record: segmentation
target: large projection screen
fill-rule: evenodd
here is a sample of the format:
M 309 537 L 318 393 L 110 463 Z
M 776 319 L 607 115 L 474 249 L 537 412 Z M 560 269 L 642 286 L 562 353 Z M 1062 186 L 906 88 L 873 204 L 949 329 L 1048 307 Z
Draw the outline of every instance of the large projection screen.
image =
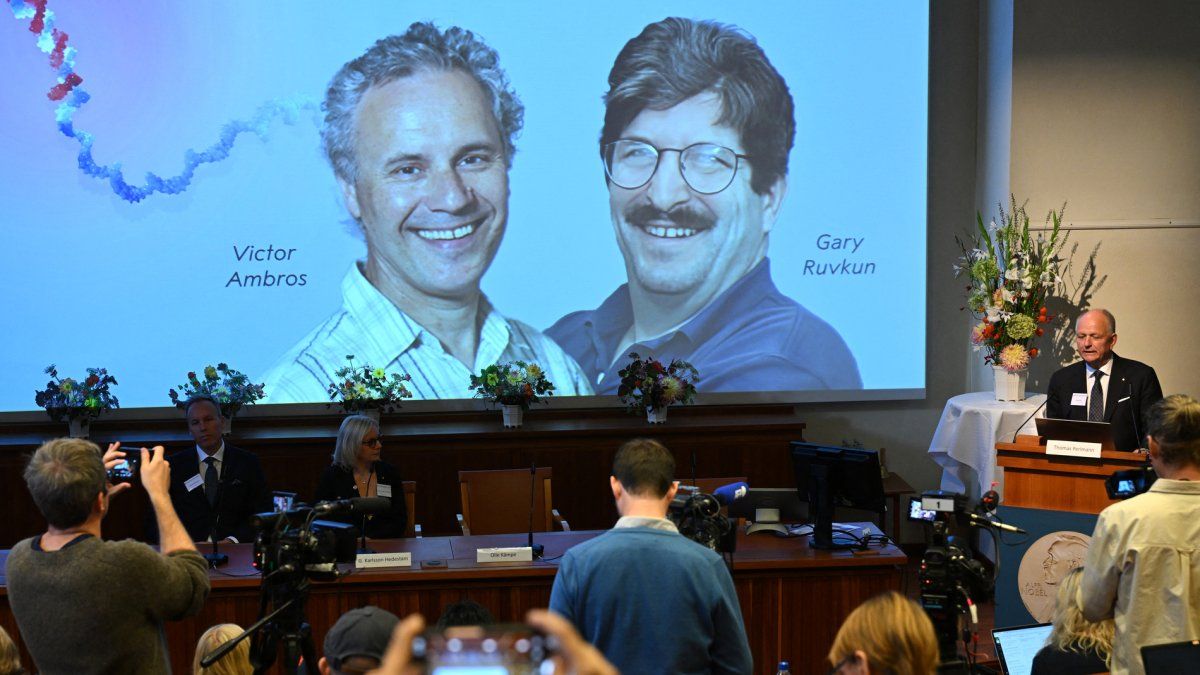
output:
M 17 0 L 1 14 L 0 193 L 4 221 L 0 276 L 6 296 L 0 343 L 0 411 L 29 411 L 50 362 L 67 376 L 101 365 L 117 376 L 122 407 L 169 406 L 167 391 L 189 372 L 220 361 L 268 383 L 268 403 L 325 401 L 302 377 L 320 381 L 346 353 L 413 375 L 418 398 L 466 398 L 465 375 L 499 356 L 534 354 L 557 374 L 560 392 L 612 394 L 615 366 L 631 348 L 696 362 L 705 401 L 845 401 L 924 396 L 925 361 L 928 3 L 918 2 L 433 2 L 48 2 L 46 14 Z M 601 149 L 609 74 L 626 43 L 668 16 L 722 24 L 717 33 L 755 41 L 793 100 L 794 142 L 790 150 L 732 127 L 726 100 L 708 90 L 662 109 L 636 103 L 609 136 L 661 150 L 648 185 L 628 189 L 608 182 Z M 465 145 L 464 123 L 507 137 L 468 109 L 485 88 L 466 93 L 453 77 L 407 75 L 372 88 L 350 113 L 356 177 L 339 181 L 322 145 L 323 101 L 334 73 L 384 37 L 403 34 L 417 21 L 467 29 L 499 56 L 498 66 L 524 109 L 509 169 L 502 148 Z M 459 319 L 464 285 L 481 291 L 473 338 L 450 345 L 418 318 Z M 694 192 L 709 162 L 723 172 L 721 147 L 740 155 L 727 187 L 711 195 Z M 786 171 L 771 179 L 763 156 L 784 152 Z M 742 116 L 778 130 L 787 120 L 751 111 Z M 712 42 L 697 41 L 695 59 L 711 58 Z M 740 65 L 721 86 L 737 90 Z M 685 158 L 683 145 L 704 144 Z

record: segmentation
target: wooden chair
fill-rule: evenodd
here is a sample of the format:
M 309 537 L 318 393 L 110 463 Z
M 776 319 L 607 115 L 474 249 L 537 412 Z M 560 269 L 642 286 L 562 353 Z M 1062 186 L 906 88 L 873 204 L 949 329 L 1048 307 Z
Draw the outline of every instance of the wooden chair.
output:
M 406 505 L 407 519 L 406 536 L 412 538 L 422 538 L 422 529 L 420 524 L 416 523 L 415 514 L 415 505 L 416 481 L 402 481 L 402 487 Z
M 530 508 L 531 473 L 528 469 L 458 471 L 462 511 L 456 517 L 464 535 L 517 533 L 529 531 Z M 555 523 L 564 531 L 570 531 L 569 523 L 552 506 L 552 468 L 539 466 L 532 477 L 534 486 L 533 532 L 553 531 Z

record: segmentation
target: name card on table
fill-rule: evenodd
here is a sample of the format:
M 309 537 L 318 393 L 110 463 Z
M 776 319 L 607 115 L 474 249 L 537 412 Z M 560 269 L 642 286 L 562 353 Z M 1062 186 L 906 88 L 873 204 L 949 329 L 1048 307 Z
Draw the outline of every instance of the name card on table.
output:
M 1101 443 L 1077 441 L 1047 440 L 1046 454 L 1099 459 L 1101 456 Z
M 502 562 L 531 562 L 533 558 L 532 548 L 525 546 L 523 547 L 481 548 L 477 549 L 477 563 Z
M 411 567 L 411 552 L 389 552 L 387 553 L 361 553 L 357 554 L 355 564 L 358 569 L 371 568 L 404 567 Z

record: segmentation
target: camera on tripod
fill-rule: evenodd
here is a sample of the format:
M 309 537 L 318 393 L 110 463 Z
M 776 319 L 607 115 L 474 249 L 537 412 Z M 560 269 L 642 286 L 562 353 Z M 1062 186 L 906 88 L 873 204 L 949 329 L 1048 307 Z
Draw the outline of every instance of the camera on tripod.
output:
M 307 507 L 292 510 L 257 514 L 252 519 L 258 534 L 255 539 L 253 565 L 264 575 L 298 573 L 317 580 L 332 580 L 338 577 L 337 564 L 355 562 L 357 529 L 349 524 L 315 519 L 316 511 Z
M 722 502 L 715 496 L 701 492 L 693 486 L 680 486 L 668 509 L 668 517 L 676 526 L 682 535 L 718 553 L 733 553 L 736 546 L 736 527 L 733 521 L 721 513 Z
M 929 542 L 921 562 L 918 577 L 921 592 L 920 602 L 933 623 L 938 639 L 942 666 L 951 668 L 964 665 L 958 655 L 957 644 L 960 638 L 965 640 L 968 632 L 961 628 L 961 616 L 973 610 L 973 605 L 991 599 L 995 581 L 982 563 L 974 558 L 969 548 L 948 531 L 950 523 L 986 528 L 991 521 L 967 510 L 965 495 L 937 490 L 924 493 L 920 499 L 913 499 L 910 505 L 909 520 L 926 522 Z

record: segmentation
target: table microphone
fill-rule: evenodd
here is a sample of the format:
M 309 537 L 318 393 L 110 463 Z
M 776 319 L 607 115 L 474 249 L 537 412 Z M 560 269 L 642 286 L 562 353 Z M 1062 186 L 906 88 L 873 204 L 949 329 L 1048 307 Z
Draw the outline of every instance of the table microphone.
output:
M 544 553 L 544 546 L 540 544 L 535 544 L 533 536 L 533 524 L 535 504 L 536 472 L 536 467 L 535 462 L 531 461 L 530 472 L 530 494 L 529 517 L 528 545 L 531 549 L 533 558 L 538 559 L 542 558 Z
M 1136 409 L 1134 405 L 1134 399 L 1132 393 L 1132 385 L 1123 376 L 1122 381 L 1127 384 L 1127 397 L 1129 400 L 1129 408 L 1137 445 L 1135 451 L 1141 448 L 1141 445 L 1146 439 L 1142 437 L 1139 430 Z
M 391 507 L 391 502 L 388 498 L 378 497 L 358 497 L 348 499 L 324 501 L 313 507 L 313 511 L 316 516 L 329 515 L 357 515 L 383 513 Z
M 1014 443 L 1022 428 L 1040 411 L 1047 405 L 1049 398 L 1048 395 L 1039 406 L 1026 418 L 1019 425 L 1014 433 L 1010 443 Z
M 215 568 L 228 563 L 228 555 L 219 552 L 218 548 L 217 531 L 219 522 L 223 493 L 223 481 L 219 478 L 217 482 L 217 496 L 214 507 L 214 515 L 210 529 L 210 540 L 212 544 L 212 548 L 211 552 L 203 554 L 208 564 L 209 568 Z

